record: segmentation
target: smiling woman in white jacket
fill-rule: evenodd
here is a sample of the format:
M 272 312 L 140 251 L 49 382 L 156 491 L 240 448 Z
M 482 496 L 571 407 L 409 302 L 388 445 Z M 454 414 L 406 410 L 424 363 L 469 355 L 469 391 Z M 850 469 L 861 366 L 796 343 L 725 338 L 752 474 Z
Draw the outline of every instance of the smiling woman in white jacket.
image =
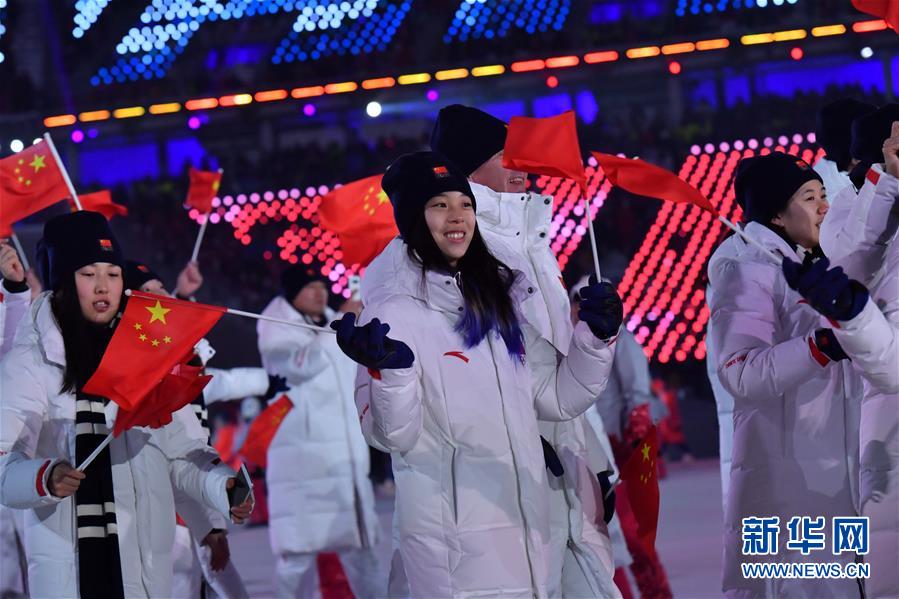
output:
M 200 425 L 189 412 L 177 415 L 172 423 L 159 429 L 135 428 L 122 434 L 81 474 L 71 466 L 91 449 L 83 442 L 99 443 L 109 430 L 107 400 L 79 392 L 104 352 L 122 296 L 121 254 L 104 218 L 97 213 L 79 212 L 49 220 L 44 231 L 44 277 L 52 291 L 39 296 L 21 325 L 13 347 L 0 364 L 3 400 L 0 413 L 0 502 L 9 507 L 26 510 L 26 550 L 30 591 L 33 597 L 123 596 L 132 597 L 170 596 L 172 566 L 170 559 L 174 527 L 173 487 L 227 515 L 230 509 L 226 490 L 233 473 L 218 462 L 217 455 L 186 429 Z M 249 514 L 249 506 L 230 510 L 237 520 Z M 83 335 L 73 336 L 71 326 L 79 327 Z
M 340 348 L 369 370 L 360 369 L 356 397 L 365 436 L 371 445 L 392 453 L 397 492 L 396 513 L 399 547 L 413 597 L 546 596 L 547 544 L 549 540 L 548 489 L 536 417 L 565 421 L 585 411 L 601 390 L 612 353 L 607 343 L 594 335 L 586 322 L 576 327 L 569 353 L 555 368 L 541 368 L 531 362 L 551 353 L 535 350 L 540 335 L 520 316 L 517 306 L 529 301 L 535 289 L 519 274 L 508 269 L 488 252 L 476 228 L 474 202 L 466 178 L 436 153 L 423 152 L 402 157 L 389 167 L 382 184 L 391 200 L 402 239 L 395 239 L 368 268 L 362 286 L 365 326 L 354 328 L 352 316 L 336 324 Z M 598 327 L 606 315 L 602 296 L 582 305 L 582 318 Z M 549 373 L 538 380 L 536 372 Z
M 786 284 L 779 265 L 754 247 L 735 237 L 731 251 L 717 256 L 709 265 L 711 324 L 719 379 L 734 398 L 734 431 L 730 487 L 725 513 L 723 589 L 727 597 L 858 597 L 860 587 L 855 579 L 828 579 L 744 578 L 740 564 L 754 562 L 838 562 L 844 564 L 854 562 L 855 554 L 831 555 L 831 519 L 857 516 L 857 457 L 861 382 L 835 340 L 829 323 Z M 740 162 L 734 189 L 746 207 L 746 233 L 776 254 L 795 260 L 817 248 L 819 224 L 828 210 L 819 175 L 795 156 L 777 153 Z M 825 518 L 826 552 L 803 553 L 787 548 L 789 519 L 804 516 Z M 779 533 L 771 554 L 743 554 L 743 518 L 779 517 Z

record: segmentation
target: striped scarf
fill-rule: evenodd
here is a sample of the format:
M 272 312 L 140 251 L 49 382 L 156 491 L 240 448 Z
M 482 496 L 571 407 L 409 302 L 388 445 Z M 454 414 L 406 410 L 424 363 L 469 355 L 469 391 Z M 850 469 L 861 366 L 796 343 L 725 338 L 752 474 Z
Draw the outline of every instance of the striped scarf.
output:
M 85 470 L 86 477 L 82 481 L 75 495 L 80 595 L 84 597 L 101 596 L 112 599 L 124 597 L 115 508 L 115 498 L 111 466 L 110 449 L 108 445 Z M 85 394 L 79 390 L 76 394 L 76 463 L 80 463 L 89 456 L 110 432 L 105 421 L 104 407 L 109 402 L 105 398 Z

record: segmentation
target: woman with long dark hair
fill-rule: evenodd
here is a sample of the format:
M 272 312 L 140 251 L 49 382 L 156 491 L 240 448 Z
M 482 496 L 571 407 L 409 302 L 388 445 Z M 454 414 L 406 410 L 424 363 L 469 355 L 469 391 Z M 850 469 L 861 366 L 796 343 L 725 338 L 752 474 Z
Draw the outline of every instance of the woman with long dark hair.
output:
M 158 597 L 171 595 L 171 551 L 174 527 L 173 487 L 240 522 L 249 513 L 249 504 L 230 509 L 227 489 L 234 485 L 232 470 L 220 464 L 216 453 L 188 429 L 200 426 L 190 411 L 177 414 L 172 423 L 157 429 L 137 427 L 120 434 L 82 473 L 75 469 L 110 433 L 109 400 L 81 391 L 97 367 L 113 334 L 123 302 L 122 257 L 119 245 L 101 214 L 77 211 L 47 221 L 39 248 L 43 277 L 49 291 L 36 298 L 9 353 L 2 358 L 2 402 L 0 414 L 0 502 L 9 507 L 26 510 L 25 521 L 30 594 L 36 597 Z
M 364 326 L 355 327 L 351 314 L 335 325 L 342 350 L 363 366 L 357 378 L 356 399 L 364 434 L 372 446 L 392 453 L 396 485 L 396 519 L 402 560 L 413 597 L 482 596 L 545 596 L 549 532 L 546 472 L 536 419 L 569 420 L 587 409 L 602 389 L 613 352 L 585 323 L 576 327 L 568 357 L 548 365 L 530 357 L 548 353 L 528 351 L 542 340 L 520 310 L 535 291 L 531 283 L 488 250 L 477 228 L 473 195 L 465 177 L 437 153 L 423 152 L 403 156 L 389 167 L 381 183 L 392 203 L 400 235 L 369 266 L 362 283 Z M 587 286 L 581 308 L 585 322 L 613 317 L 595 296 L 596 286 Z

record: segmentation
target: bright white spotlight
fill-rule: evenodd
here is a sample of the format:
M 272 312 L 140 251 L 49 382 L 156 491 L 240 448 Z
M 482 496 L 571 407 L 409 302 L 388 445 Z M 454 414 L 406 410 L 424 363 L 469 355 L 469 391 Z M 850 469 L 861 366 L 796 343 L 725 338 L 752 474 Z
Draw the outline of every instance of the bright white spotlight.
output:
M 375 101 L 367 103 L 366 112 L 369 117 L 375 118 L 379 116 L 382 111 L 382 107 L 380 103 Z
M 10 143 L 10 148 L 12 152 L 17 153 L 24 149 L 24 144 L 21 140 L 17 139 L 13 139 Z
M 860 54 L 862 58 L 867 59 L 871 58 L 873 55 L 873 50 L 871 47 L 865 46 L 867 47 L 864 47 L 860 50 Z

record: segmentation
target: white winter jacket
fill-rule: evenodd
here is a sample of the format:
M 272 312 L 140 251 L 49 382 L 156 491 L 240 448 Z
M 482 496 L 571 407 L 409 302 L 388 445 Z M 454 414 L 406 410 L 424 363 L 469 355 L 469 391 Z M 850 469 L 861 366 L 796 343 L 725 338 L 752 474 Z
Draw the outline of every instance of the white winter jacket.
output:
M 30 289 L 21 292 L 11 293 L 0 282 L 0 358 L 11 349 L 18 325 L 27 312 L 31 302 L 31 293 Z
M 539 350 L 542 338 L 522 319 L 527 354 L 524 359 L 510 357 L 503 340 L 491 332 L 479 345 L 468 349 L 454 327 L 464 306 L 461 292 L 452 276 L 430 271 L 424 275 L 408 256 L 405 243 L 397 238 L 369 265 L 362 283 L 363 323 L 376 317 L 392 326 L 389 335 L 408 344 L 416 358 L 411 368 L 384 370 L 374 376 L 360 366 L 356 392 L 357 406 L 367 440 L 375 447 L 392 453 L 397 492 L 396 509 L 402 557 L 413 598 L 488 595 L 528 597 L 546 595 L 549 524 L 547 480 L 536 418 L 568 420 L 585 411 L 603 386 L 612 351 L 583 325 L 576 327 L 568 356 L 559 362 L 554 351 Z M 521 307 L 535 292 L 520 273 L 512 290 L 513 303 Z
M 854 188 L 847 172 L 840 171 L 836 163 L 826 158 L 822 158 L 814 165 L 813 169 L 822 177 L 826 193 L 828 197 L 834 198 L 846 187 Z
M 282 422 L 269 447 L 266 473 L 270 515 L 269 532 L 275 554 L 319 552 L 377 545 L 378 522 L 374 509 L 373 489 L 369 479 L 369 452 L 359 427 L 353 401 L 353 387 L 357 366 L 337 347 L 335 335 L 261 320 L 257 326 L 259 347 L 263 365 L 269 373 L 285 377 L 290 388 L 287 394 L 294 406 Z M 282 297 L 278 296 L 264 309 L 264 315 L 299 323 L 310 323 Z M 338 316 L 329 310 L 326 315 L 329 321 Z
M 818 561 L 814 552 L 807 556 L 787 549 L 786 523 L 794 516 L 826 517 L 828 524 L 834 516 L 856 516 L 858 434 L 861 381 L 848 361 L 830 362 L 817 349 L 811 340 L 816 329 L 830 325 L 785 283 L 780 266 L 741 240 L 735 240 L 736 254 L 709 263 L 711 316 L 720 380 L 734 398 L 734 440 L 729 497 L 725 519 L 724 592 L 730 596 L 784 596 L 847 597 L 859 595 L 855 580 L 743 579 L 740 562 L 761 561 Z M 742 517 L 779 516 L 781 529 L 777 556 L 742 556 Z M 801 258 L 779 235 L 754 221 L 746 226 L 746 232 L 771 250 L 797 261 Z M 851 553 L 828 557 L 828 561 L 852 562 Z M 829 530 L 825 532 L 828 544 L 831 540 Z
M 75 396 L 59 393 L 65 362 L 63 340 L 50 308 L 48 292 L 37 298 L 21 325 L 12 349 L 0 362 L 0 456 L 0 502 L 9 507 L 27 510 L 25 520 L 30 592 L 35 597 L 79 597 L 74 499 L 57 499 L 47 492 L 47 477 L 58 460 L 75 461 Z M 161 597 L 170 595 L 172 568 L 170 555 L 176 523 L 172 486 L 226 515 L 230 511 L 224 485 L 234 472 L 217 461 L 217 454 L 187 429 L 200 426 L 189 411 L 180 411 L 170 425 L 157 429 L 133 428 L 110 443 L 118 532 L 124 590 L 127 597 Z
M 565 422 L 538 422 L 540 433 L 555 449 L 565 469 L 565 476 L 560 479 L 550 475 L 551 539 L 548 592 L 554 596 L 564 593 L 562 572 L 564 553 L 570 548 L 590 588 L 590 596 L 617 597 L 618 591 L 613 582 L 614 563 L 610 538 L 603 516 L 602 501 L 596 473 L 614 470 L 595 433 L 582 416 Z M 520 269 L 529 281 L 536 283 L 532 299 L 521 307 L 524 315 L 547 343 L 541 346 L 560 355 L 567 354 L 573 330 L 570 313 L 570 304 L 558 262 L 549 245 L 549 233 L 552 217 L 553 197 L 530 193 L 499 193 L 478 183 L 470 183 L 476 201 L 478 226 L 491 252 L 512 268 Z

